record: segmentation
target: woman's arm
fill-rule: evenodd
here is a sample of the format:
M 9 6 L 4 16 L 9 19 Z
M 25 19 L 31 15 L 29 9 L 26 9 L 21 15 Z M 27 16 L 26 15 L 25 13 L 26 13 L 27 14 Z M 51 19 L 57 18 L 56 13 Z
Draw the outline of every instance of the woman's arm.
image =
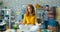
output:
M 35 24 L 38 24 L 37 20 L 37 16 L 35 16 Z
M 24 16 L 23 23 L 26 24 L 26 14 L 24 14 Z
M 24 17 L 23 21 L 21 21 L 17 24 L 26 24 L 26 15 L 24 13 Z

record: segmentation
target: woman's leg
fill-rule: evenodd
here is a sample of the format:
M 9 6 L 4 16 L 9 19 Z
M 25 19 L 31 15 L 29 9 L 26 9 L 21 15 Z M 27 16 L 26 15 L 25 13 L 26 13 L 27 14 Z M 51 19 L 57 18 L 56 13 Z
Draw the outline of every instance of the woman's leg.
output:
M 50 26 L 48 26 L 48 29 L 53 31 L 56 32 L 56 27 Z

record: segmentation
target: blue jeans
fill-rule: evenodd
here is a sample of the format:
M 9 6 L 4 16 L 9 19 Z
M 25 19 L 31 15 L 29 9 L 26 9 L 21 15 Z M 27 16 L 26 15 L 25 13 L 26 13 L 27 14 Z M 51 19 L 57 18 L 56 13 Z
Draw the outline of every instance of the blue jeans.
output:
M 57 26 L 57 23 L 55 19 L 51 18 L 50 18 L 48 22 L 48 25 L 55 27 Z
M 44 21 L 45 27 L 46 30 L 48 27 L 48 21 Z

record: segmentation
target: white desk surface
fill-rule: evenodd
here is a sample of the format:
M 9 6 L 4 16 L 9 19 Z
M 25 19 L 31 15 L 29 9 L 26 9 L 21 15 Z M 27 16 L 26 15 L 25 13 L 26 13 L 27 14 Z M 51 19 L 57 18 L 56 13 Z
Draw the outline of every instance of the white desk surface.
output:
M 14 29 L 8 29 L 4 32 L 14 32 Z M 21 29 L 17 29 L 17 32 L 23 32 L 19 30 Z M 38 30 L 38 32 L 42 32 L 44 30 Z M 52 32 L 52 31 L 51 30 L 51 32 Z
M 4 32 L 14 32 L 14 29 L 9 29 Z M 17 31 L 17 32 L 21 32 L 18 28 Z
M 5 23 L 0 23 L 0 26 L 7 24 Z

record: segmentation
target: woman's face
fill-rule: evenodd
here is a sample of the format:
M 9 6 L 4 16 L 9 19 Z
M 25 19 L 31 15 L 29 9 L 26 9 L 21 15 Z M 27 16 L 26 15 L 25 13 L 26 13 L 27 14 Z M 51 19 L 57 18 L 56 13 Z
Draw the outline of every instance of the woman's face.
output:
M 32 8 L 30 6 L 26 7 L 28 8 L 28 12 L 31 13 L 32 12 Z

